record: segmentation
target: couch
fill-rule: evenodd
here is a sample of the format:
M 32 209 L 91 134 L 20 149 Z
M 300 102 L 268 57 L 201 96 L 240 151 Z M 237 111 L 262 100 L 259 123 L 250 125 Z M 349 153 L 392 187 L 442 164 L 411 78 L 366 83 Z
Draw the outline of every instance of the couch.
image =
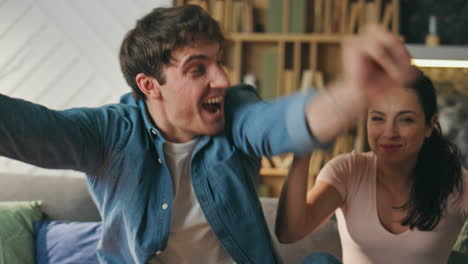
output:
M 37 175 L 15 174 L 6 174 L 0 174 L 0 201 L 22 201 L 43 200 L 42 210 L 47 218 L 54 220 L 73 221 L 100 221 L 100 216 L 89 194 L 86 183 L 85 177 L 80 175 Z M 261 198 L 264 213 L 276 247 L 284 263 L 300 263 L 301 259 L 313 252 L 326 251 L 340 258 L 341 254 L 340 242 L 337 230 L 336 219 L 331 219 L 313 235 L 293 244 L 280 244 L 276 239 L 274 232 L 274 225 L 276 214 L 276 209 L 278 200 L 275 198 Z

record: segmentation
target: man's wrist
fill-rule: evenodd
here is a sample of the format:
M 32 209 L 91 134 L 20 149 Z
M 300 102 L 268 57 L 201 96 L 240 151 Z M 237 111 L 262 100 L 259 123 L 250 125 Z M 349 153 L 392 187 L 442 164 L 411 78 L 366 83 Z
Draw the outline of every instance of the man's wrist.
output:
M 360 88 L 353 86 L 352 82 L 341 80 L 337 80 L 329 85 L 329 88 L 323 91 L 324 97 L 331 101 L 335 107 L 336 112 L 340 112 L 340 116 L 347 119 L 351 122 L 354 122 L 360 118 L 366 110 L 366 96 L 362 93 Z

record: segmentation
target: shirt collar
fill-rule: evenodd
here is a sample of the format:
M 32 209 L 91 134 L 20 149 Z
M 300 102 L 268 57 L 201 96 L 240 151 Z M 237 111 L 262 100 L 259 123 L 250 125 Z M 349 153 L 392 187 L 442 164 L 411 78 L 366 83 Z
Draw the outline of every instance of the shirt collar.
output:
M 165 140 L 161 133 L 152 122 L 152 119 L 149 114 L 146 107 L 145 100 L 141 99 L 136 100 L 132 95 L 131 93 L 125 93 L 121 98 L 119 103 L 131 105 L 138 107 L 143 118 L 145 129 L 148 134 L 153 138 L 155 137 L 155 136 L 164 140 Z
M 127 93 L 121 97 L 121 103 L 134 105 L 138 107 L 140 111 L 144 121 L 145 129 L 152 138 L 157 137 L 165 142 L 166 140 L 163 136 L 159 129 L 154 125 L 151 117 L 148 112 L 145 101 L 144 99 L 135 100 L 131 93 Z M 194 150 L 197 151 L 207 144 L 211 137 L 209 136 L 200 136 L 198 139 Z

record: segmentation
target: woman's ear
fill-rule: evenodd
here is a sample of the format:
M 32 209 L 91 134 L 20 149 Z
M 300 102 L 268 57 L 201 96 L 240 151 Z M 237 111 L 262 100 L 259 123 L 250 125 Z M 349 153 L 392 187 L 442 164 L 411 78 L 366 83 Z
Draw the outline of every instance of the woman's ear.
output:
M 158 81 L 154 77 L 150 76 L 147 75 L 143 73 L 139 73 L 136 77 L 135 80 L 141 92 L 145 94 L 147 98 L 157 99 L 161 98 L 162 94 L 161 93 L 161 87 Z
M 438 115 L 436 114 L 435 113 L 431 119 L 430 123 L 425 136 L 427 137 L 425 138 L 429 138 L 430 137 L 435 126 L 438 120 Z

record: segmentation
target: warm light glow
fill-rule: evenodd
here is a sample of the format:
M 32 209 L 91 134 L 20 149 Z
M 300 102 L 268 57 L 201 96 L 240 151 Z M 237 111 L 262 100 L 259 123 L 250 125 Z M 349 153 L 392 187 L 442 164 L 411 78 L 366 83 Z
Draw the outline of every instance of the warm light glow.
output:
M 468 60 L 444 60 L 424 59 L 412 59 L 412 63 L 417 66 L 420 67 L 440 67 L 459 68 L 468 68 Z

